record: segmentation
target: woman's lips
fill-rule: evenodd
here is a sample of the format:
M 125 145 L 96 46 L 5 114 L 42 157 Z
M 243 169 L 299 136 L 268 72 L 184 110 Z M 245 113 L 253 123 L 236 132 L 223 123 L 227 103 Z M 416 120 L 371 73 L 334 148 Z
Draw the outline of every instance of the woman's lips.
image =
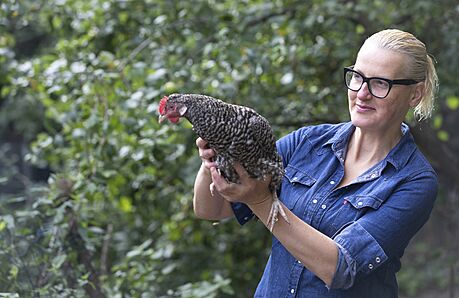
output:
M 358 112 L 364 112 L 375 111 L 375 109 L 369 106 L 360 104 L 356 104 L 355 106 L 356 106 Z

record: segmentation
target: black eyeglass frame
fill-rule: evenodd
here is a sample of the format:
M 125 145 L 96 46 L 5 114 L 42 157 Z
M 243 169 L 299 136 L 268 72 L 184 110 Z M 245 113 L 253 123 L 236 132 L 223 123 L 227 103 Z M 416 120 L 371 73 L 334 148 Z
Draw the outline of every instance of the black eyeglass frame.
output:
M 366 77 L 362 74 L 360 72 L 356 71 L 353 69 L 354 65 L 348 67 L 344 67 L 344 82 L 346 87 L 350 90 L 355 92 L 360 90 L 365 82 L 367 83 L 368 87 L 370 93 L 377 98 L 383 99 L 383 98 L 387 97 L 393 85 L 411 85 L 419 83 L 419 81 L 412 79 L 403 79 L 391 80 L 386 78 L 378 77 Z M 389 87 L 386 95 L 382 97 L 374 95 L 371 89 L 370 80 L 373 80 L 371 79 L 376 79 L 384 81 L 388 83 Z M 352 72 L 357 74 L 362 77 L 362 82 L 359 88 L 357 89 L 353 89 L 349 87 L 346 80 L 346 76 L 348 72 Z

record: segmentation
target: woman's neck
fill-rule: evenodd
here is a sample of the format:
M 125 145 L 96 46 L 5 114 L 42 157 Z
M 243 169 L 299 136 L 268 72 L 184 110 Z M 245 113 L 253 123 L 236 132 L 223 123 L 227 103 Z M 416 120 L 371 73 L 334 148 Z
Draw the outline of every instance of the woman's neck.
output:
M 385 158 L 390 151 L 395 147 L 401 138 L 402 135 L 400 127 L 397 131 L 381 133 L 377 133 L 363 130 L 357 127 L 352 135 L 348 146 L 346 158 L 355 161 L 373 165 Z

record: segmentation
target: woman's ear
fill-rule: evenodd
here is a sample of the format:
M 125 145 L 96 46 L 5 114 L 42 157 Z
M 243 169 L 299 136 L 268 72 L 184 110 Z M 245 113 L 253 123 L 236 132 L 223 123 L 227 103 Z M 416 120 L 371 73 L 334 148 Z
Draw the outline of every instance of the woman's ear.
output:
M 410 101 L 410 107 L 416 107 L 422 99 L 424 95 L 425 91 L 425 83 L 423 82 L 419 82 L 421 83 L 417 83 L 413 92 L 412 93 Z

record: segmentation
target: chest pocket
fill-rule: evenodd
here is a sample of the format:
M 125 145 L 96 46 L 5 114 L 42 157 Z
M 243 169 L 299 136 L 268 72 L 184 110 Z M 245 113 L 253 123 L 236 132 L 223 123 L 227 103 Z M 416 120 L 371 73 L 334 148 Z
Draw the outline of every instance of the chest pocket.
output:
M 315 184 L 316 180 L 315 178 L 303 171 L 292 166 L 288 165 L 285 170 L 285 178 L 282 183 L 282 189 L 281 200 L 290 210 L 294 210 L 293 209 L 300 198 L 304 198 L 307 194 L 308 190 Z
M 380 207 L 383 202 L 381 199 L 376 196 L 372 195 L 361 195 L 357 196 L 350 196 L 344 198 L 344 202 L 341 206 L 335 213 L 333 217 L 332 226 L 338 231 L 342 230 L 344 227 L 357 220 L 368 212 L 372 210 L 376 210 Z

